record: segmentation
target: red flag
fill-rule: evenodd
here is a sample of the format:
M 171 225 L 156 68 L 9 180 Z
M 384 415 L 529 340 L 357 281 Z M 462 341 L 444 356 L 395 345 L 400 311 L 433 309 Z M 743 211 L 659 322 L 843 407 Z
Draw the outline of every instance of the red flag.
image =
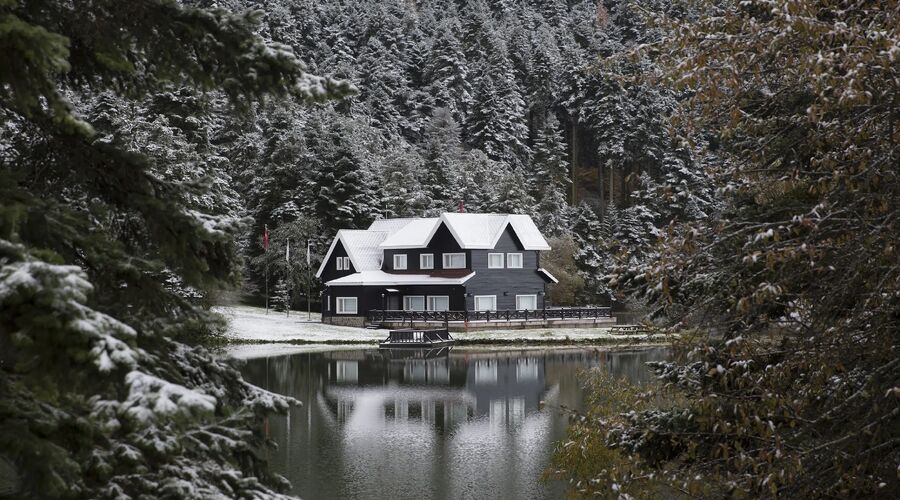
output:
M 269 243 L 269 234 L 268 230 L 267 225 L 264 225 L 263 246 L 265 251 L 269 250 L 268 249 Z
M 463 199 L 462 201 L 461 199 L 459 202 L 458 208 L 458 212 L 460 213 L 464 213 L 465 212 Z

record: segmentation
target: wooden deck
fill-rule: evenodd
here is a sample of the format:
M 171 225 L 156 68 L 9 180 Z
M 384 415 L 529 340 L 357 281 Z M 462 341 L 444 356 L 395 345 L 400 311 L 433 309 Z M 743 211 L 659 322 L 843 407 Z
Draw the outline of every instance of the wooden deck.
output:
M 536 310 L 471 311 L 418 311 L 396 310 L 368 310 L 367 315 L 367 321 L 374 324 L 395 323 L 437 323 L 466 322 L 528 321 L 535 320 L 569 320 L 612 319 L 611 307 L 586 307 L 584 308 L 552 308 Z
M 401 330 L 391 330 L 387 338 L 379 344 L 379 348 L 433 348 L 453 345 L 455 341 L 446 329 L 403 329 Z

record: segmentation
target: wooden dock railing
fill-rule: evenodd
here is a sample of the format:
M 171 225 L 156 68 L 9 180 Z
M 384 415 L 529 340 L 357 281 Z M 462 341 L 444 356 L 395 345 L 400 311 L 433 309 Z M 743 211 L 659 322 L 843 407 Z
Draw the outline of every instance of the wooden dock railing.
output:
M 611 307 L 585 307 L 583 308 L 552 308 L 536 310 L 471 311 L 418 311 L 396 310 L 367 310 L 367 320 L 371 323 L 400 322 L 442 322 L 487 321 L 540 320 L 579 319 L 589 319 L 612 318 Z

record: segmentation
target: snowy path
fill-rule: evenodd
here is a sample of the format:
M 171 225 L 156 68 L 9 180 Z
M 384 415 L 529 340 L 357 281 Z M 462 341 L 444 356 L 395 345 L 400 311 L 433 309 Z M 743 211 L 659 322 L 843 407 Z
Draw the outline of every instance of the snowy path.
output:
M 245 306 L 219 307 L 213 309 L 229 319 L 228 337 L 237 342 L 272 342 L 325 343 L 353 342 L 360 343 L 375 343 L 387 337 L 387 330 L 370 330 L 359 328 L 337 326 L 320 323 L 318 314 L 314 314 L 309 322 L 305 313 L 292 313 L 289 318 L 282 313 L 271 312 L 266 316 L 264 309 Z M 463 332 L 455 332 L 451 335 L 458 340 L 499 343 L 525 341 L 530 342 L 586 342 L 595 341 L 606 344 L 615 343 L 629 344 L 666 341 L 665 337 L 649 338 L 645 335 L 612 335 L 608 328 L 542 328 L 523 330 L 498 330 Z

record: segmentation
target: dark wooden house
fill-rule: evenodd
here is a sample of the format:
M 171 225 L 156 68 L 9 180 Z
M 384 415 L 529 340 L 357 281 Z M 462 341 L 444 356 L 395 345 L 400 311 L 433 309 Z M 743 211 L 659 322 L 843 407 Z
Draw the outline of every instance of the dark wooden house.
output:
M 370 310 L 440 311 L 477 311 L 538 310 L 544 307 L 544 286 L 557 280 L 540 266 L 540 252 L 551 250 L 531 218 L 527 215 L 444 213 L 439 217 L 429 218 L 376 220 L 367 230 L 339 230 L 316 275 L 325 283 L 322 319 L 326 322 L 361 326 Z

